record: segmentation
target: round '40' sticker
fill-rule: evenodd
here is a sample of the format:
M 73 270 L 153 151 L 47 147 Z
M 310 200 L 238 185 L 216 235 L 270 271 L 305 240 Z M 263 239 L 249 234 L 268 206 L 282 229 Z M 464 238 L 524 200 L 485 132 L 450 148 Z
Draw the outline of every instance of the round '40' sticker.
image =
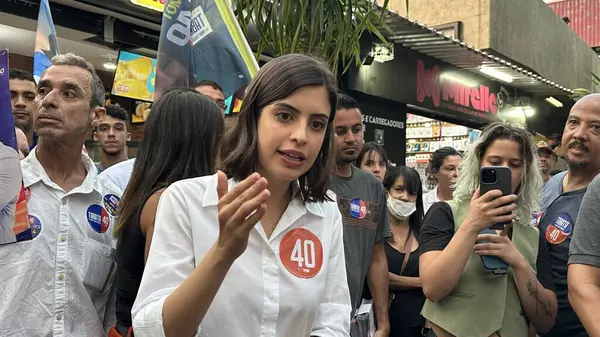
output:
M 563 243 L 572 232 L 572 225 L 571 220 L 568 214 L 561 213 L 561 214 L 556 215 L 548 226 L 546 230 L 545 237 L 547 241 L 552 244 L 559 244 Z
M 103 198 L 103 203 L 106 210 L 111 216 L 116 216 L 117 214 L 118 207 L 120 200 L 120 198 L 114 194 L 106 194 Z
M 323 263 L 323 250 L 322 245 L 318 237 L 309 230 L 304 228 L 296 228 L 285 234 L 280 243 L 280 250 L 279 252 L 282 263 L 289 272 L 297 277 L 307 279 L 312 278 L 319 273 Z
M 362 219 L 366 216 L 367 212 L 367 206 L 365 202 L 358 198 L 357 198 L 350 200 L 350 209 L 349 211 L 351 216 L 357 219 Z
M 89 224 L 95 232 L 101 233 L 105 233 L 108 229 L 110 225 L 110 221 L 108 213 L 103 207 L 97 204 L 94 204 L 88 207 L 86 216 Z

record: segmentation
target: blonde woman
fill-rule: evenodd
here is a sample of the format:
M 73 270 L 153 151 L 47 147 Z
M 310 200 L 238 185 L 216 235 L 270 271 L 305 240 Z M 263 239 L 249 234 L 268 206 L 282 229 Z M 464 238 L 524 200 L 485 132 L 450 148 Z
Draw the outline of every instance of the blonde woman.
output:
M 434 204 L 426 216 L 419 238 L 421 253 L 419 262 L 422 287 L 427 299 L 423 308 L 422 315 L 431 322 L 434 336 L 483 337 L 528 337 L 529 322 L 533 325 L 538 333 L 543 333 L 551 329 L 554 324 L 557 308 L 557 300 L 554 292 L 548 253 L 541 244 L 538 229 L 532 225 L 532 214 L 537 208 L 542 182 L 534 141 L 530 134 L 524 129 L 500 123 L 494 123 L 487 127 L 479 138 L 466 153 L 460 166 L 453 200 Z M 511 169 L 511 186 L 513 194 L 505 196 L 498 190 L 490 191 L 481 196 L 479 192 L 480 170 L 481 166 L 505 166 Z M 496 275 L 484 268 L 480 256 L 493 256 L 501 259 L 509 266 L 506 274 Z M 479 233 L 498 223 L 511 223 L 503 230 L 490 235 Z

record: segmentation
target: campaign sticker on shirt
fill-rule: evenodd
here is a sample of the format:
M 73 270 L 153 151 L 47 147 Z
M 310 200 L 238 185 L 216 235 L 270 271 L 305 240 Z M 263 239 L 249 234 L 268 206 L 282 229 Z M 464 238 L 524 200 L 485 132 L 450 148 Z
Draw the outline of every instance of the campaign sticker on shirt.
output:
M 87 220 L 90 225 L 96 232 L 101 233 L 105 233 L 108 229 L 110 222 L 108 213 L 105 208 L 97 204 L 92 204 L 94 205 L 89 206 L 87 210 Z
M 29 201 L 31 197 L 31 191 L 29 187 L 26 187 L 22 190 L 24 191 L 27 202 L 29 202 Z
M 104 207 L 111 216 L 116 216 L 120 199 L 119 197 L 113 194 L 106 194 L 103 198 Z
M 540 228 L 539 227 L 540 222 L 543 215 L 543 212 L 539 211 L 534 211 L 532 215 L 532 221 L 531 226 Z
M 319 273 L 323 263 L 323 250 L 322 245 L 318 237 L 308 229 L 302 228 L 296 228 L 285 234 L 280 243 L 280 247 L 279 252 L 282 263 L 289 272 L 297 277 L 307 279 L 312 278 Z
M 350 201 L 350 209 L 349 211 L 351 216 L 358 219 L 362 219 L 366 216 L 367 212 L 367 207 L 366 203 L 359 198 L 355 198 Z
M 36 217 L 30 214 L 28 218 L 31 229 L 32 239 L 36 238 L 40 233 L 42 229 L 42 226 L 40 220 Z
M 551 221 L 546 230 L 545 236 L 547 241 L 552 244 L 560 244 L 565 241 L 572 231 L 572 227 L 571 220 L 568 214 L 560 213 Z

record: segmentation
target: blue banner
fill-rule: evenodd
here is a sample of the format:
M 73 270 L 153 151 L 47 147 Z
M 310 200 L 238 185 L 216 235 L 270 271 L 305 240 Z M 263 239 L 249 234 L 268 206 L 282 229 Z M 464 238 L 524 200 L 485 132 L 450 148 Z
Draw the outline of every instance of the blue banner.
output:
M 229 109 L 228 113 L 233 112 L 236 106 L 239 108 L 241 96 L 244 88 L 258 69 L 258 65 L 250 48 L 241 31 L 227 0 L 168 0 L 164 8 L 158 52 L 154 101 L 158 99 L 162 93 L 173 87 L 180 86 L 191 86 L 202 80 L 211 80 L 217 82 L 223 89 Z
M 50 59 L 54 56 L 60 53 L 56 33 L 51 14 L 48 0 L 41 0 L 38 18 L 34 52 L 34 67 L 33 74 L 37 84 L 43 72 L 51 65 Z

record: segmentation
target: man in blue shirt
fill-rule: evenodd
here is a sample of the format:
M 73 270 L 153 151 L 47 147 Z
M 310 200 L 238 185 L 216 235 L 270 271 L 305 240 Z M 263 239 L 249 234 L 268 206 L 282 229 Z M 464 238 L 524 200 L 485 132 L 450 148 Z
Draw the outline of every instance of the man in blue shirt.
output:
M 567 275 L 567 265 L 569 254 L 569 247 L 580 206 L 588 185 L 600 170 L 600 94 L 591 94 L 582 98 L 572 107 L 565 126 L 562 139 L 562 144 L 568 166 L 568 171 L 562 172 L 552 177 L 544 186 L 542 194 L 542 214 L 539 226 L 541 235 L 543 235 L 551 255 L 551 263 L 558 302 L 558 313 L 554 328 L 544 337 L 587 337 L 588 335 L 568 300 Z

